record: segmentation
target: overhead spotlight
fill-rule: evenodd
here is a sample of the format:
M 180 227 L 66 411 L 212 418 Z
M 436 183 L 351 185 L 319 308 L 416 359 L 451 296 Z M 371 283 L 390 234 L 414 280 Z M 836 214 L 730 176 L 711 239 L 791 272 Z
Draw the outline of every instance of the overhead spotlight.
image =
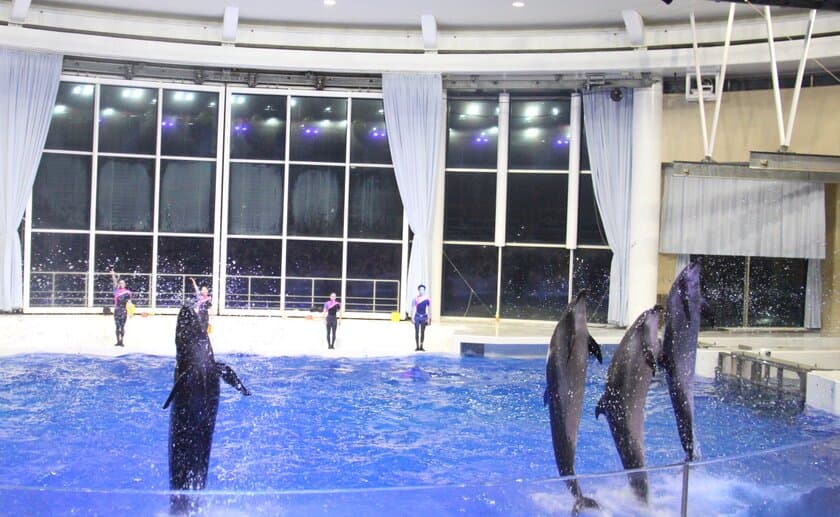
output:
M 610 93 L 610 97 L 612 101 L 616 102 L 620 102 L 623 98 L 623 93 L 621 89 L 619 88 L 613 88 Z
M 672 0 L 662 0 L 665 4 L 670 5 L 672 2 Z
M 324 76 L 316 76 L 314 86 L 316 90 L 322 90 L 325 88 L 325 84 L 326 80 Z
M 421 27 L 424 49 L 428 51 L 437 49 L 437 26 L 435 17 L 432 15 L 421 15 Z
M 9 20 L 11 23 L 22 24 L 25 20 L 30 7 L 31 0 L 12 0 Z
M 229 7 L 225 7 L 223 19 L 222 36 L 223 42 L 235 43 L 239 16 L 239 7 L 227 6 Z

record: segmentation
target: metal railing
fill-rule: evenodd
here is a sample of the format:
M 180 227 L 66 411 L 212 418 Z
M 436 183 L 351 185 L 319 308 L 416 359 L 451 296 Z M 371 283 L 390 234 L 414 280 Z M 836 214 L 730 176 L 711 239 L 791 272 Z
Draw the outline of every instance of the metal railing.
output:
M 794 362 L 741 351 L 721 351 L 718 355 L 718 364 L 715 371 L 716 379 L 729 379 L 761 389 L 769 391 L 779 396 L 792 394 L 798 397 L 804 408 L 808 373 L 816 368 Z M 785 382 L 786 380 L 795 382 Z
M 71 307 L 84 307 L 88 305 L 88 293 L 87 289 L 88 273 L 68 272 L 33 272 L 30 276 L 30 305 L 40 307 L 64 306 Z

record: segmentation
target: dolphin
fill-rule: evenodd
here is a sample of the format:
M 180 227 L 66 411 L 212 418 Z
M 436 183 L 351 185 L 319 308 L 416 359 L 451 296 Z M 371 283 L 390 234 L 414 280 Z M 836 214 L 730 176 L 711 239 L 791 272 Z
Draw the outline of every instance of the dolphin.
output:
M 645 467 L 644 444 L 644 409 L 649 386 L 655 371 L 656 360 L 661 352 L 661 345 L 657 334 L 662 307 L 657 305 L 643 312 L 627 330 L 610 364 L 607 375 L 605 392 L 597 404 L 595 415 L 597 419 L 601 414 L 605 414 L 624 469 L 637 469 Z M 634 472 L 627 475 L 636 495 L 646 503 L 648 499 L 648 487 L 646 472 Z
M 665 372 L 670 396 L 677 424 L 678 432 L 686 461 L 693 461 L 699 458 L 699 448 L 694 435 L 694 409 L 693 390 L 699 329 L 701 312 L 704 302 L 700 289 L 700 278 L 702 266 L 699 261 L 694 261 L 685 267 L 674 282 L 669 292 L 665 312 L 665 323 L 661 355 L 659 362 Z
M 233 370 L 225 364 L 215 361 L 209 337 L 196 312 L 191 307 L 183 307 L 178 315 L 176 330 L 176 362 L 173 387 L 163 406 L 164 410 L 171 405 L 169 433 L 169 456 L 170 490 L 201 490 L 205 487 L 220 392 L 220 378 L 247 396 L 251 392 L 243 385 Z M 184 510 L 183 505 L 188 504 L 188 499 L 181 496 L 173 496 L 173 509 Z
M 583 402 L 588 354 L 594 355 L 602 363 L 601 346 L 590 336 L 586 323 L 586 294 L 585 290 L 578 293 L 573 302 L 565 308 L 555 329 L 549 345 L 546 366 L 547 386 L 544 395 L 544 402 L 549 408 L 550 422 L 555 458 L 560 476 L 573 476 L 576 447 Z M 576 500 L 572 513 L 576 516 L 582 508 L 600 508 L 595 500 L 583 496 L 577 480 L 573 478 L 565 481 Z

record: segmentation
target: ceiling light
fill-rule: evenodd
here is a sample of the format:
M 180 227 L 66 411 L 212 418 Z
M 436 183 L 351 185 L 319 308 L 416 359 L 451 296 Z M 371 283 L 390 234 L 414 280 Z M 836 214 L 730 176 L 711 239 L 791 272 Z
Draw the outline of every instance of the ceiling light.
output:
M 515 7 L 520 8 L 525 6 L 525 2 L 523 1 L 514 1 L 513 3 L 512 1 L 512 6 Z
M 325 6 L 326 6 L 330 7 L 335 5 L 336 4 L 336 0 L 324 0 L 323 2 Z

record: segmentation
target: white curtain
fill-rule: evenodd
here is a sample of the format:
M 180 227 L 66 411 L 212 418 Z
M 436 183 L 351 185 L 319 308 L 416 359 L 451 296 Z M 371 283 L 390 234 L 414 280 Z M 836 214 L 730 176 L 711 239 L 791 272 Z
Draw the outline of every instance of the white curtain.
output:
M 822 293 L 821 270 L 821 261 L 817 259 L 809 259 L 808 262 L 805 299 L 805 310 L 804 327 L 810 329 L 817 329 L 821 328 L 821 301 Z
M 660 251 L 667 253 L 723 255 L 821 259 L 825 257 L 825 212 L 824 185 L 800 182 L 710 178 L 677 177 L 666 175 L 661 218 Z
M 682 271 L 690 262 L 690 255 L 686 254 L 678 254 L 676 258 L 676 263 L 675 267 L 674 280 L 677 278 Z
M 588 149 L 592 172 L 594 192 L 608 242 L 613 254 L 611 266 L 608 323 L 624 326 L 628 324 L 627 310 L 628 300 L 627 280 L 628 276 L 627 263 L 629 240 L 629 225 L 632 155 L 633 103 L 633 89 L 623 89 L 623 99 L 617 102 L 612 100 L 609 90 L 588 92 L 582 95 Z
M 438 178 L 438 154 L 441 147 L 441 133 L 443 121 L 442 79 L 440 74 L 404 73 L 384 73 L 382 82 L 387 133 L 398 187 L 408 221 L 414 235 L 408 270 L 405 302 L 409 305 L 418 284 L 431 285 L 431 241 L 435 210 L 435 195 Z
M 13 50 L 0 47 L 0 312 L 22 307 L 22 276 L 21 245 L 17 231 L 30 198 L 35 177 L 47 135 L 58 89 L 62 67 L 62 56 L 35 53 Z

